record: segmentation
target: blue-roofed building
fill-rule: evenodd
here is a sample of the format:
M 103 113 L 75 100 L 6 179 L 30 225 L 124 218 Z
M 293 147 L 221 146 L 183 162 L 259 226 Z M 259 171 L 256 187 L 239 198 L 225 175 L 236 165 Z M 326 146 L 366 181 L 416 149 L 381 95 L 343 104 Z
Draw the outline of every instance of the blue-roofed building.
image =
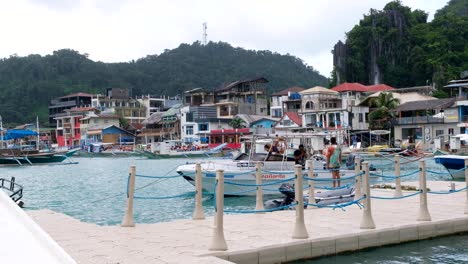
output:
M 301 96 L 300 92 L 304 90 L 304 88 L 298 87 L 291 87 L 272 94 L 271 106 L 270 107 L 270 116 L 274 118 L 281 118 L 285 112 L 298 112 L 300 108 L 301 104 Z

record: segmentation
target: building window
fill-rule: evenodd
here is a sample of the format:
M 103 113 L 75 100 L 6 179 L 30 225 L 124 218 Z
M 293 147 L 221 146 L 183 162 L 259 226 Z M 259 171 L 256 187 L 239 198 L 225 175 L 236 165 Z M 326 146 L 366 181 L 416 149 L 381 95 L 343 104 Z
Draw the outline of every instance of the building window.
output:
M 436 129 L 435 134 L 436 137 L 444 134 L 444 130 L 437 130 Z
M 453 128 L 449 128 L 448 130 L 448 134 L 450 135 L 454 135 L 454 129 Z
M 362 123 L 363 121 L 363 113 L 359 113 L 359 122 Z
M 193 135 L 193 126 L 186 126 L 186 135 Z
M 208 131 L 209 129 L 209 125 L 207 124 L 199 124 L 198 129 L 200 131 Z
M 305 106 L 305 108 L 310 110 L 314 109 L 314 103 L 310 101 L 308 101 Z

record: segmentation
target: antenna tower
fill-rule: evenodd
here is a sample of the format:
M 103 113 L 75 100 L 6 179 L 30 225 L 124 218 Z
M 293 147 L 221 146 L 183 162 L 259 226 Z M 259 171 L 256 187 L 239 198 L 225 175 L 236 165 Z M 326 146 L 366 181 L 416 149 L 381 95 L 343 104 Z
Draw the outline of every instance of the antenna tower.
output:
M 202 41 L 203 45 L 206 45 L 207 43 L 207 24 L 205 21 L 203 24 L 203 37 Z

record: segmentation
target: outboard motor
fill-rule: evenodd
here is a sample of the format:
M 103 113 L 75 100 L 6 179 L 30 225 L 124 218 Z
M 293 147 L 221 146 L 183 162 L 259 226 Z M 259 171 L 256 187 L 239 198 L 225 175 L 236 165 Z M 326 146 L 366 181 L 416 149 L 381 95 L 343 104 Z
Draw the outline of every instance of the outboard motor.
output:
M 287 183 L 283 183 L 278 189 L 284 196 L 283 199 L 274 199 L 266 201 L 264 204 L 265 209 L 272 209 L 289 205 L 295 202 L 295 190 L 293 185 Z M 304 197 L 304 199 L 303 197 L 305 203 L 308 202 L 308 199 Z M 290 207 L 289 209 L 294 209 L 294 207 Z M 304 204 L 304 208 L 307 208 L 306 204 L 305 206 Z
M 358 157 L 359 157 L 359 155 L 354 153 L 350 153 L 347 158 L 346 163 L 346 165 L 347 169 L 352 170 L 356 169 L 355 168 L 355 158 Z M 376 169 L 376 167 L 372 164 L 370 164 L 369 170 L 371 171 L 375 171 Z M 362 158 L 361 158 L 360 162 L 362 165 L 362 162 L 366 159 Z

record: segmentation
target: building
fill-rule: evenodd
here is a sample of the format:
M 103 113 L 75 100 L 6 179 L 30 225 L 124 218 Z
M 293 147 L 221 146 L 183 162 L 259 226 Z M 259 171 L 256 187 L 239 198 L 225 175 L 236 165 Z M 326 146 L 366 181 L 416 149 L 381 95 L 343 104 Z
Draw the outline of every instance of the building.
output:
M 63 147 L 61 146 L 75 147 L 80 146 L 82 138 L 81 133 L 81 119 L 88 115 L 98 114 L 100 111 L 95 108 L 91 107 L 82 107 L 78 108 L 69 109 L 65 110 L 65 114 L 55 118 L 56 122 L 56 138 L 58 146 Z
M 217 114 L 218 118 L 231 119 L 238 114 L 261 115 L 265 116 L 268 114 L 266 92 L 266 88 L 265 84 L 269 81 L 262 77 L 250 79 L 235 81 L 217 88 L 214 92 L 214 102 L 217 107 Z
M 305 88 L 297 87 L 291 87 L 272 94 L 271 101 L 270 112 L 270 116 L 274 118 L 281 118 L 285 112 L 298 112 L 301 108 L 301 96 L 299 92 L 303 91 Z
M 302 99 L 301 114 L 302 112 L 302 126 L 319 130 L 328 129 L 338 129 L 343 127 L 343 123 L 347 125 L 347 122 L 343 122 L 344 118 L 344 111 L 342 107 L 342 100 L 339 92 L 326 88 L 318 86 L 300 92 Z
M 197 88 L 184 92 L 184 103 L 191 106 L 209 105 L 213 105 L 215 103 L 214 96 L 214 91 L 210 91 L 206 89 L 200 88 Z
M 91 107 L 91 100 L 93 96 L 92 94 L 84 93 L 75 93 L 72 94 L 56 98 L 50 101 L 48 106 L 49 112 L 49 126 L 54 127 L 56 126 L 56 118 L 67 115 L 65 110 L 74 108 L 85 107 Z
M 193 142 L 197 144 L 204 144 L 208 143 L 209 139 L 207 135 L 209 134 L 211 130 L 228 129 L 230 128 L 229 121 L 231 120 L 223 119 L 219 119 L 217 116 L 217 110 L 216 106 L 213 105 L 209 106 L 186 106 L 181 109 L 181 115 L 180 119 L 181 125 L 181 138 L 182 142 L 189 143 Z
M 280 130 L 291 130 L 298 129 L 302 128 L 303 122 L 302 118 L 295 112 L 286 112 L 280 120 L 274 125 L 275 131 Z
M 136 141 L 135 135 L 115 125 L 111 125 L 106 127 L 89 129 L 87 134 L 90 136 L 89 141 L 94 143 L 95 142 L 106 143 L 116 145 L 134 145 Z
M 160 112 L 165 111 L 172 107 L 174 105 L 179 104 L 182 102 L 180 98 L 181 97 L 175 96 L 176 97 L 171 97 L 163 95 L 144 95 L 142 96 L 137 96 L 136 99 L 140 104 L 146 108 L 146 112 L 145 116 L 146 118 L 150 116 L 152 114 L 156 112 Z
M 457 126 L 459 120 L 458 115 L 458 111 L 456 103 L 456 98 L 449 98 L 445 99 L 437 99 L 414 101 L 403 103 L 393 110 L 398 114 L 394 124 L 395 140 L 396 141 L 400 140 L 402 142 L 412 139 L 416 143 L 420 142 L 427 145 L 431 144 L 432 140 L 437 137 L 444 136 L 454 135 L 459 133 Z
M 130 123 L 139 123 L 143 122 L 146 118 L 146 108 L 136 99 L 130 97 L 128 89 L 114 88 L 107 88 L 106 91 L 106 95 L 93 95 L 91 102 L 92 106 L 102 111 L 109 112 L 125 119 Z
M 113 126 L 120 127 L 119 116 L 111 114 L 98 114 L 91 112 L 93 113 L 89 113 L 80 120 L 81 126 L 80 124 L 81 143 L 88 144 L 88 143 L 101 142 L 102 138 L 103 137 L 99 137 L 101 133 L 101 129 L 105 127 Z
M 142 122 L 143 127 L 140 132 L 137 136 L 140 138 L 140 142 L 145 144 L 149 144 L 166 140 L 179 140 L 181 131 L 180 122 L 181 110 L 182 104 L 177 104 L 172 107 L 168 110 L 164 112 L 156 112 Z
M 239 149 L 241 146 L 240 139 L 244 136 L 252 134 L 248 128 L 240 128 L 236 129 L 220 129 L 212 130 L 208 133 L 206 135 L 208 138 L 209 145 L 208 143 L 209 148 L 213 148 L 225 143 L 227 144 L 225 148 L 234 149 Z

